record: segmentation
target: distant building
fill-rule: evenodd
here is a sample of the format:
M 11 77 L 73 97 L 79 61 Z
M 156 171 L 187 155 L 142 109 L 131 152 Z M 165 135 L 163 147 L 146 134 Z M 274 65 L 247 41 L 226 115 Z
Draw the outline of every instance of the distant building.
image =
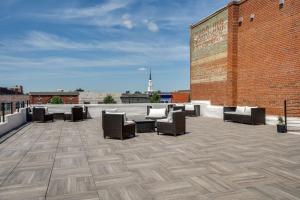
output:
M 172 93 L 168 92 L 162 92 L 160 93 L 159 94 L 160 98 L 160 102 L 163 103 L 171 103 L 172 101 Z
M 79 103 L 82 104 L 100 104 L 104 103 L 104 99 L 107 95 L 111 95 L 116 102 L 117 103 L 121 103 L 121 93 L 109 93 L 91 92 L 80 92 L 79 95 Z
M 181 90 L 173 92 L 172 93 L 172 103 L 183 103 L 190 102 L 190 90 Z
M 30 92 L 29 95 L 29 99 L 31 104 L 45 104 L 49 103 L 50 99 L 55 96 L 59 96 L 62 100 L 64 104 L 78 104 L 79 102 L 79 92 L 75 91 L 76 92 Z
M 139 93 L 134 94 L 126 93 L 121 95 L 121 99 L 122 103 L 126 104 L 135 103 L 150 103 L 150 95 L 148 94 L 137 94 Z
M 23 86 L 19 85 L 15 85 L 17 86 L 9 87 L 0 87 L 0 95 L 20 95 L 24 94 L 23 91 Z
M 4 103 L 5 108 L 5 112 L 10 112 L 10 106 L 12 103 L 13 113 L 16 109 L 17 105 L 17 103 L 24 104 L 22 103 L 27 104 L 27 102 L 29 99 L 28 95 L 24 95 L 23 90 L 23 88 L 24 87 L 16 85 L 18 86 L 10 87 L 0 87 L 0 104 Z

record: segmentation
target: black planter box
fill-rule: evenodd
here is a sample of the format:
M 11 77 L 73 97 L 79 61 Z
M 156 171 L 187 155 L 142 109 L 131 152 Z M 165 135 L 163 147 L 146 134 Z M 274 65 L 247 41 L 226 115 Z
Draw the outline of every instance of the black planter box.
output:
M 277 132 L 280 133 L 286 133 L 287 132 L 287 128 L 286 125 L 277 125 Z

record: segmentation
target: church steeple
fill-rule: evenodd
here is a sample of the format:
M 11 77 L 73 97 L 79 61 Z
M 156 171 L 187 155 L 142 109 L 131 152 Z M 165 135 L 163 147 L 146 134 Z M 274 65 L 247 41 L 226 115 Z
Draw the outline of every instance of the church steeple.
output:
M 150 67 L 150 71 L 148 83 L 148 87 L 147 91 L 149 94 L 153 92 L 152 76 L 151 68 Z

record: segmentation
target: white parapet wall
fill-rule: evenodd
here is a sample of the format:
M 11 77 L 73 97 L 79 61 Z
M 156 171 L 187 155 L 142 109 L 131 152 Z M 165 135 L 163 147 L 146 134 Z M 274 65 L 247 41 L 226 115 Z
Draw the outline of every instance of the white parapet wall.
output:
M 0 123 L 0 137 L 9 132 L 21 126 L 26 123 L 26 108 L 22 108 L 21 110 L 20 108 L 20 112 L 17 112 L 13 114 L 6 115 L 5 120 L 5 122 Z
M 162 103 L 153 104 L 149 103 L 149 104 L 145 103 L 142 103 L 138 104 L 87 104 L 83 106 L 89 107 L 88 108 L 88 116 L 92 118 L 97 118 L 101 117 L 102 113 L 102 110 L 112 109 L 116 109 L 120 112 L 125 112 L 127 116 L 129 116 L 146 115 L 147 111 L 147 105 L 151 105 L 158 108 L 167 107 L 168 104 Z M 32 105 L 32 107 L 35 106 L 44 106 L 48 108 L 48 112 L 55 113 L 67 112 L 71 112 L 71 108 L 74 106 L 78 106 L 74 104 L 65 104 L 57 105 L 51 104 L 47 104 L 45 105 Z M 81 106 L 84 104 L 79 104 L 77 105 Z

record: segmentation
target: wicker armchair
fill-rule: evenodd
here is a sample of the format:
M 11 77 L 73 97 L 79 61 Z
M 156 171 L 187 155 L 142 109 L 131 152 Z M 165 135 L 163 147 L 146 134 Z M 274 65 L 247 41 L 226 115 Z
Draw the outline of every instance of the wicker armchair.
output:
M 193 117 L 201 116 L 200 115 L 200 105 L 187 105 L 189 104 L 185 105 L 185 110 L 186 116 Z M 189 108 L 191 107 L 194 109 Z
M 160 133 L 170 134 L 176 136 L 180 134 L 185 134 L 186 130 L 186 125 L 185 112 L 181 111 L 179 112 L 173 112 L 172 115 L 172 119 L 168 119 L 158 120 L 157 123 L 157 132 L 158 136 Z
M 54 121 L 53 114 L 49 113 L 47 113 L 46 108 L 40 107 L 33 107 L 32 114 L 32 121 L 44 122 L 49 121 Z
M 73 122 L 78 121 L 82 121 L 84 118 L 83 111 L 83 107 L 78 106 L 74 106 L 74 108 L 73 106 L 71 110 L 72 116 L 72 118 L 71 116 Z
M 135 131 L 136 127 L 134 122 L 128 121 L 125 120 L 125 114 L 117 113 L 107 113 L 104 111 L 102 111 L 102 120 L 103 136 L 104 138 L 108 137 L 114 139 L 120 139 L 122 140 L 126 138 L 135 137 Z

